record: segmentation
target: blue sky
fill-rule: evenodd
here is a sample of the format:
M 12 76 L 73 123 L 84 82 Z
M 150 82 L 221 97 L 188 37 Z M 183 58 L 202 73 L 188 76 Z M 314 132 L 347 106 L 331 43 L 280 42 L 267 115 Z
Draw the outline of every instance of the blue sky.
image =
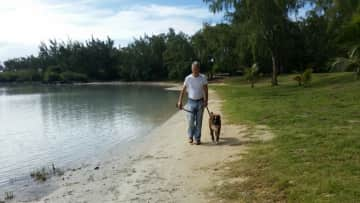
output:
M 120 45 L 125 46 L 134 39 L 145 34 L 155 34 L 166 32 L 169 27 L 173 27 L 176 31 L 182 31 L 188 34 L 192 34 L 202 27 L 203 22 L 213 23 L 221 21 L 222 15 L 219 14 L 215 15 L 209 12 L 207 5 L 200 0 L 174 0 L 170 1 L 160 0 L 71 0 L 0 0 L 0 23 L 1 27 L 0 38 L 0 61 L 15 57 L 37 54 L 38 46 L 41 41 L 48 41 L 48 39 L 55 39 L 67 41 L 69 39 L 83 41 L 90 38 L 92 36 L 103 39 L 109 36 L 114 39 Z

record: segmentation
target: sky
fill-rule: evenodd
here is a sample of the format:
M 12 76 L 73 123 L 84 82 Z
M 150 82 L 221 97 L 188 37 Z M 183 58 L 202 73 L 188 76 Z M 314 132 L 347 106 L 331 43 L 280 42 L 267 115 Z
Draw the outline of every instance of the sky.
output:
M 108 36 L 112 38 L 119 46 L 125 46 L 136 38 L 147 34 L 149 35 L 167 32 L 170 27 L 190 35 L 199 30 L 205 22 L 212 24 L 222 21 L 222 14 L 214 14 L 210 12 L 206 4 L 201 0 L 0 0 L 0 63 L 10 58 L 32 55 L 37 55 L 38 49 L 40 42 L 46 42 L 50 39 L 54 39 L 66 41 L 70 39 L 75 40 L 84 41 L 92 37 L 104 39 Z

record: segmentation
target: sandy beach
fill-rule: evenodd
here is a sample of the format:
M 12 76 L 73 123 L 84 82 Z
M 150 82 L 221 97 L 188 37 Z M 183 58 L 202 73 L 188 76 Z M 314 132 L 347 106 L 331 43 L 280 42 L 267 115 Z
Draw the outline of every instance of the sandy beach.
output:
M 58 189 L 46 196 L 34 202 L 107 202 L 215 202 L 219 201 L 211 190 L 211 186 L 222 184 L 221 172 L 227 169 L 222 166 L 225 162 L 240 158 L 238 153 L 246 153 L 247 148 L 246 143 L 251 138 L 247 136 L 247 126 L 228 125 L 224 117 L 220 143 L 216 145 L 211 142 L 208 126 L 208 116 L 205 111 L 204 116 L 202 139 L 203 144 L 198 146 L 187 143 L 185 112 L 179 111 L 160 126 L 155 129 L 141 142 L 129 147 L 128 151 L 121 154 L 112 153 L 109 157 L 98 163 L 76 170 L 66 172 L 64 176 L 55 178 Z M 221 109 L 222 101 L 214 91 L 210 91 L 209 107 L 211 111 L 222 114 Z M 271 136 L 261 132 L 263 139 L 267 139 Z M 226 181 L 242 181 L 239 179 Z

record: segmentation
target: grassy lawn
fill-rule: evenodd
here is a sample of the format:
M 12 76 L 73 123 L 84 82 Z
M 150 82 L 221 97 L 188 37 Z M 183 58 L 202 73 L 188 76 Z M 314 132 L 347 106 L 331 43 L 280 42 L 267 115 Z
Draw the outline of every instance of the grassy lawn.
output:
M 224 116 L 234 124 L 259 124 L 269 126 L 276 137 L 269 142 L 253 144 L 251 151 L 244 159 L 230 163 L 231 170 L 224 175 L 229 178 L 240 177 L 248 177 L 244 183 L 228 183 L 217 190 L 220 197 L 229 200 L 251 202 L 271 202 L 275 201 L 298 202 L 360 202 L 360 81 L 355 81 L 352 73 L 342 73 L 338 74 L 314 74 L 311 87 L 298 87 L 296 82 L 292 80 L 293 75 L 279 77 L 280 86 L 272 87 L 267 79 L 259 82 L 253 90 L 242 78 L 235 78 L 227 80 L 225 86 L 212 86 L 225 101 L 223 108 Z

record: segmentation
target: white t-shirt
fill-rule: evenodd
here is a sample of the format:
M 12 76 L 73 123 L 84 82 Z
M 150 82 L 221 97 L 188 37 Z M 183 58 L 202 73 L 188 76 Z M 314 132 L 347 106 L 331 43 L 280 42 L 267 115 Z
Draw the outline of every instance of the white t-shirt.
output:
M 191 74 L 186 77 L 184 83 L 184 87 L 185 85 L 188 93 L 188 96 L 189 98 L 194 100 L 198 100 L 204 97 L 204 91 L 203 87 L 208 84 L 207 79 L 205 75 L 201 74 L 197 77 L 195 77 Z

